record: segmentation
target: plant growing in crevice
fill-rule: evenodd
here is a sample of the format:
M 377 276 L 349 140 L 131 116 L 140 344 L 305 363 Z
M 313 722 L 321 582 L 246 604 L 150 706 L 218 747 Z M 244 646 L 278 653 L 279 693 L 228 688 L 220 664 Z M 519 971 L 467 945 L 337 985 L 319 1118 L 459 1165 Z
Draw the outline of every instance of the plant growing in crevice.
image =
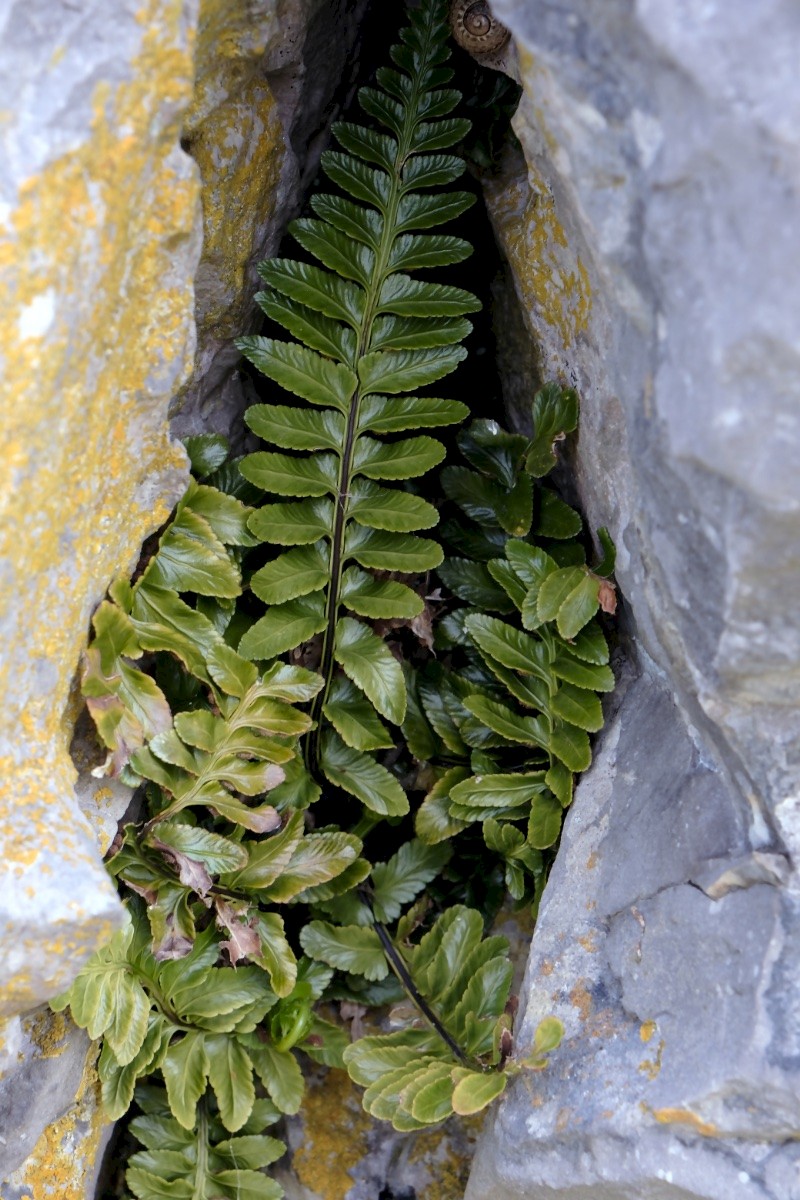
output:
M 575 772 L 589 764 L 589 735 L 602 722 L 597 694 L 611 686 L 607 646 L 593 613 L 611 606 L 610 561 L 587 567 L 578 515 L 539 480 L 555 462 L 553 447 L 578 422 L 575 394 L 553 386 L 534 400 L 532 439 L 477 420 L 457 435 L 468 466 L 448 466 L 425 499 L 414 482 L 444 460 L 444 445 L 416 430 L 464 422 L 466 405 L 425 392 L 460 363 L 475 297 L 451 284 L 419 281 L 410 272 L 457 263 L 470 252 L 462 238 L 427 231 L 466 210 L 472 195 L 448 189 L 463 165 L 449 150 L 467 133 L 449 79 L 443 2 L 431 0 L 411 12 L 393 61 L 359 99 L 382 129 L 341 123 L 333 129 L 342 149 L 323 158 L 328 177 L 346 194 L 320 194 L 291 232 L 315 263 L 278 258 L 262 265 L 261 306 L 295 341 L 248 336 L 238 343 L 251 361 L 289 394 L 248 410 L 248 425 L 273 447 L 231 462 L 223 439 L 212 435 L 186 441 L 196 478 L 132 581 L 117 580 L 95 614 L 82 687 L 108 756 L 100 771 L 140 787 L 145 811 L 116 838 L 108 866 L 124 893 L 128 924 L 54 1003 L 104 1042 L 99 1063 L 104 1102 L 112 1117 L 140 1105 L 130 1130 L 146 1147 L 131 1159 L 127 1185 L 139 1200 L 276 1197 L 281 1190 L 262 1172 L 283 1150 L 263 1129 L 301 1106 L 303 1082 L 298 1053 L 327 1066 L 347 1067 L 372 1114 L 408 1131 L 482 1109 L 524 1068 L 541 1069 L 562 1035 L 559 1021 L 542 1021 L 527 1060 L 513 1052 L 508 944 L 489 929 L 494 905 L 468 903 L 477 845 L 487 875 L 503 871 L 513 898 L 537 903 Z M 345 999 L 373 1009 L 392 1003 L 394 1031 L 352 1039 L 334 1006 Z M 397 630 L 424 617 L 427 623 L 412 655 Z M 451 513 L 435 537 L 438 520 L 440 503 Z
M 316 728 L 306 751 L 311 772 L 352 795 L 378 816 L 402 816 L 409 802 L 396 778 L 370 755 L 395 743 L 383 720 L 400 726 L 406 711 L 405 679 L 399 661 L 367 622 L 414 619 L 424 610 L 421 596 L 398 578 L 423 574 L 442 561 L 438 543 L 417 533 L 437 524 L 437 511 L 426 499 L 393 484 L 422 476 L 444 459 L 444 445 L 428 435 L 397 438 L 392 435 L 458 422 L 469 411 L 460 402 L 412 394 L 452 372 L 466 354 L 460 343 L 472 327 L 464 316 L 479 306 L 475 297 L 461 288 L 418 280 L 410 272 L 458 263 L 472 251 L 468 243 L 453 235 L 424 233 L 461 214 L 474 200 L 470 192 L 436 191 L 456 180 L 464 170 L 463 159 L 443 152 L 464 137 L 470 123 L 450 115 L 460 98 L 449 82 L 442 8 L 432 5 L 410 12 L 411 23 L 391 53 L 397 67 L 378 71 L 379 89 L 363 88 L 358 98 L 382 130 L 340 121 L 332 131 L 343 150 L 323 153 L 323 170 L 346 195 L 316 194 L 311 202 L 316 217 L 294 221 L 289 232 L 322 267 L 285 258 L 268 261 L 259 269 L 268 289 L 257 297 L 265 313 L 297 338 L 292 343 L 250 335 L 236 343 L 258 370 L 311 406 L 266 404 L 253 406 L 244 418 L 253 431 L 283 452 L 259 451 L 240 463 L 242 475 L 267 493 L 289 499 L 261 507 L 249 527 L 267 543 L 289 546 L 250 577 L 250 587 L 268 608 L 243 637 L 239 652 L 258 661 L 295 649 L 321 633 L 318 670 L 325 682 L 311 710 Z
M 572 801 L 574 773 L 586 770 L 591 762 L 589 735 L 601 729 L 603 718 L 599 695 L 614 688 L 606 640 L 595 616 L 598 610 L 615 611 L 616 593 L 607 578 L 614 566 L 613 545 L 605 529 L 598 532 L 604 556 L 592 569 L 586 564 L 580 516 L 546 485 L 534 483 L 555 466 L 554 444 L 577 427 L 578 404 L 575 392 L 550 384 L 539 392 L 532 403 L 533 438 L 506 432 L 495 421 L 475 421 L 458 435 L 459 446 L 469 465 L 446 467 L 441 480 L 446 496 L 470 521 L 448 520 L 441 532 L 459 554 L 444 561 L 438 572 L 451 593 L 464 602 L 440 620 L 436 648 L 451 654 L 451 668 L 432 662 L 416 679 L 418 705 L 432 729 L 433 756 L 447 765 L 415 816 L 417 834 L 432 846 L 480 821 L 487 847 L 505 860 L 506 883 L 514 899 L 539 896 L 545 877 L 542 853 L 559 837 L 563 811 Z

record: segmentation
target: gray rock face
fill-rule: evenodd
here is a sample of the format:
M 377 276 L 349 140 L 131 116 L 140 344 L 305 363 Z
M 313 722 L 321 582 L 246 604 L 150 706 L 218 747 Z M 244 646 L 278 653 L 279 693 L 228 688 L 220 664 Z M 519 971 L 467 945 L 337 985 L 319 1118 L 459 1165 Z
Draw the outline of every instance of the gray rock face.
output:
M 541 376 L 575 384 L 583 400 L 575 467 L 590 526 L 608 525 L 618 547 L 618 575 L 631 636 L 628 691 L 599 741 L 596 763 L 579 788 L 534 938 L 520 1040 L 524 1046 L 540 1016 L 555 1011 L 566 1022 L 567 1038 L 548 1072 L 518 1084 L 503 1101 L 478 1152 L 467 1199 L 716 1200 L 790 1200 L 800 1194 L 800 1025 L 795 998 L 800 981 L 799 888 L 794 863 L 800 839 L 800 561 L 797 550 L 800 510 L 800 358 L 797 238 L 800 88 L 789 60 L 800 35 L 800 10 L 790 3 L 689 5 L 678 0 L 527 3 L 494 0 L 493 10 L 515 33 L 524 98 L 514 124 L 522 146 L 485 190 Z M 519 420 L 526 419 L 515 378 L 511 397 Z

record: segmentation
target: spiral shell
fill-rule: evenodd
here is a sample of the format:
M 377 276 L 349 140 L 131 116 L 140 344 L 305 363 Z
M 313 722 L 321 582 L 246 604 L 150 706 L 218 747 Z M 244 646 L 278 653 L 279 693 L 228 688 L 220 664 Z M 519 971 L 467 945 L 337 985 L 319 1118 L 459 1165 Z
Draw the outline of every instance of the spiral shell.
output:
M 497 53 L 510 39 L 510 31 L 493 16 L 486 0 L 453 0 L 450 12 L 450 20 L 455 40 L 463 49 L 480 56 Z

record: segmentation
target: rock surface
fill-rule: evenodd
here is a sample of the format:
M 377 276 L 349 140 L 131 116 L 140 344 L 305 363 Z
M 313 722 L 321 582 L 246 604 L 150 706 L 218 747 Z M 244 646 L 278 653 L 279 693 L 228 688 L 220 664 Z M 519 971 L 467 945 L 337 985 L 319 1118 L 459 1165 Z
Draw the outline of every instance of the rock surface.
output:
M 251 401 L 246 380 L 233 369 L 240 358 L 232 339 L 258 326 L 252 297 L 259 287 L 256 263 L 276 253 L 289 220 L 296 216 L 327 139 L 328 126 L 350 94 L 356 61 L 353 51 L 367 0 L 260 0 L 231 4 L 223 0 L 201 0 L 198 24 L 197 75 L 193 100 L 185 119 L 183 145 L 197 163 L 202 177 L 203 251 L 195 279 L 198 347 L 192 376 L 175 400 L 173 430 L 180 436 L 212 430 L 236 435 L 241 413 Z
M 799 887 L 793 864 L 800 839 L 800 653 L 798 527 L 800 508 L 800 343 L 794 314 L 800 307 L 796 252 L 800 91 L 788 50 L 800 36 L 800 12 L 790 3 L 688 5 L 680 0 L 555 3 L 535 8 L 518 0 L 493 0 L 494 11 L 515 33 L 523 98 L 514 126 L 521 143 L 485 192 L 523 316 L 542 376 L 576 385 L 583 403 L 575 456 L 580 494 L 591 526 L 608 525 L 618 547 L 618 575 L 631 637 L 628 691 L 578 792 L 534 937 L 521 1042 L 547 1011 L 563 1016 L 569 1036 L 548 1073 L 520 1084 L 504 1099 L 479 1149 L 467 1197 L 536 1200 L 790 1199 L 799 1197 L 800 1025 L 793 996 L 800 978 Z M 518 420 L 526 420 L 515 379 L 512 396 Z

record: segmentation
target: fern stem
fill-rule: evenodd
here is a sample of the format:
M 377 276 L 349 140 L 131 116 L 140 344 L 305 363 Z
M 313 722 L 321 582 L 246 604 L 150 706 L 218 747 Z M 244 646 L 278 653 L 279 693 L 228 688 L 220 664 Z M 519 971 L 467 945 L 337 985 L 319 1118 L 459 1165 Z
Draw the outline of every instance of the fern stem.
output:
M 470 1069 L 482 1069 L 481 1065 L 472 1062 L 443 1025 L 423 996 L 419 992 L 402 958 L 384 925 L 376 918 L 368 892 L 364 888 L 360 888 L 359 893 L 362 900 L 370 910 L 373 926 L 381 942 L 386 958 L 412 1001 L 438 1035 L 462 1064 Z

